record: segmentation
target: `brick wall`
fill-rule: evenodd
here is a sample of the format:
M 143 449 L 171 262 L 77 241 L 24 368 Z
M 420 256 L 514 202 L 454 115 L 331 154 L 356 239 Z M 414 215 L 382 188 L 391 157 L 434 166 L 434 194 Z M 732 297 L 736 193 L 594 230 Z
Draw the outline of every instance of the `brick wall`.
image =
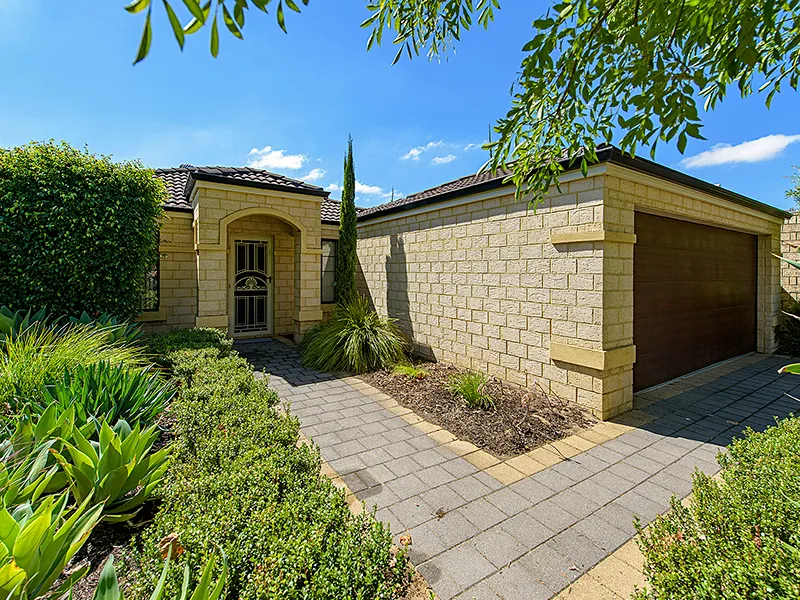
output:
M 800 261 L 800 213 L 795 213 L 793 217 L 787 221 L 782 230 L 781 243 L 782 256 L 791 260 Z M 800 270 L 785 262 L 781 262 L 781 281 L 783 308 L 787 308 L 789 303 L 789 298 L 800 301 Z
M 603 244 L 597 243 L 554 245 L 550 242 L 551 231 L 590 231 L 602 227 L 603 178 L 595 176 L 562 184 L 563 194 L 553 194 L 535 212 L 513 198 L 513 190 L 506 188 L 497 195 L 474 195 L 469 202 L 406 216 L 402 214 L 386 221 L 364 221 L 359 228 L 360 284 L 380 313 L 395 318 L 419 354 L 481 371 L 518 385 L 531 386 L 538 384 L 557 396 L 580 403 L 602 412 L 601 373 L 571 370 L 550 360 L 548 349 L 552 340 L 590 349 L 602 350 Z

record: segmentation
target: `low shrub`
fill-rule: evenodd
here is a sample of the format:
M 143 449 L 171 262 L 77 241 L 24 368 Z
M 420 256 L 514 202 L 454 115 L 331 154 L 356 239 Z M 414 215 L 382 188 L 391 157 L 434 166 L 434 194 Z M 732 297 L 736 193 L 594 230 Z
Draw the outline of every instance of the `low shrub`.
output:
M 0 344 L 4 343 L 7 338 L 16 337 L 32 326 L 56 326 L 58 319 L 51 319 L 44 307 L 35 312 L 31 309 L 25 310 L 20 309 L 13 311 L 6 306 L 0 306 Z
M 233 340 L 227 337 L 222 330 L 211 328 L 194 328 L 176 330 L 154 336 L 149 340 L 148 349 L 156 363 L 168 368 L 172 368 L 174 360 L 176 354 L 187 354 L 194 350 L 205 349 L 210 351 L 209 358 L 228 355 L 233 347 Z
M 26 400 L 41 400 L 43 385 L 63 376 L 65 371 L 70 371 L 81 365 L 90 365 L 104 361 L 114 365 L 139 366 L 144 363 L 144 354 L 141 348 L 123 343 L 108 343 L 106 331 L 89 325 L 73 324 L 54 329 L 41 326 L 30 327 L 25 334 L 6 339 L 0 354 L 0 405 L 7 405 L 6 410 L 17 411 Z
M 483 409 L 488 409 L 493 408 L 495 404 L 493 399 L 485 393 L 485 389 L 488 382 L 487 378 L 484 374 L 473 371 L 466 371 L 452 376 L 447 384 L 452 393 L 464 399 L 468 406 L 472 408 Z
M 202 557 L 218 544 L 228 558 L 230 570 L 225 598 L 232 599 L 279 598 L 286 600 L 321 598 L 387 600 L 397 597 L 408 579 L 408 565 L 403 551 L 395 555 L 389 531 L 371 515 L 353 516 L 343 496 L 321 472 L 318 450 L 298 443 L 298 420 L 276 409 L 277 395 L 254 376 L 248 363 L 234 352 L 223 353 L 214 345 L 183 352 L 170 343 L 171 363 L 183 391 L 173 404 L 176 432 L 174 461 L 167 474 L 161 507 L 127 563 L 132 570 L 129 596 L 145 599 L 156 584 L 161 572 L 160 541 L 172 534 L 179 534 L 179 543 L 185 550 L 167 576 L 167 593 L 175 595 L 182 575 L 177 563 L 189 564 L 193 572 L 200 570 Z M 153 339 L 153 348 L 164 341 Z
M 52 404 L 63 410 L 74 405 L 79 419 L 86 422 L 92 417 L 104 418 L 112 424 L 122 419 L 133 425 L 153 423 L 173 398 L 176 392 L 174 385 L 149 369 L 135 370 L 123 364 L 113 365 L 105 361 L 92 365 L 79 365 L 70 371 L 65 372 L 62 378 L 44 387 L 41 401 L 32 402 L 38 413 Z
M 648 532 L 642 532 L 640 545 L 645 557 L 645 573 L 649 581 L 648 588 L 635 596 L 639 600 L 659 600 L 691 598 L 695 600 L 742 600 L 754 598 L 800 598 L 800 448 L 800 420 L 790 417 L 761 433 L 748 430 L 743 439 L 735 440 L 718 460 L 722 468 L 720 482 L 697 471 L 694 476 L 692 501 L 687 507 L 673 499 L 672 510 L 651 524 Z
M 392 375 L 400 377 L 406 377 L 412 379 L 422 379 L 428 376 L 429 372 L 425 368 L 408 363 L 398 363 L 392 369 Z
M 300 347 L 304 366 L 322 371 L 363 373 L 386 368 L 403 360 L 405 343 L 400 331 L 394 323 L 394 319 L 381 317 L 369 307 L 368 299 L 357 294 L 353 299 L 337 308 L 331 318 L 308 331 L 303 338 Z

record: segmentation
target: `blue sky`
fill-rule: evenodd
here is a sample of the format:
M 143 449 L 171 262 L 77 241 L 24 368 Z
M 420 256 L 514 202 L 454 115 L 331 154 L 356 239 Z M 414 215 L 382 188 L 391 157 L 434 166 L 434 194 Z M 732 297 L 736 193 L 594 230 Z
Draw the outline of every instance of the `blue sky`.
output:
M 508 109 L 510 85 L 522 59 L 521 48 L 531 35 L 530 23 L 547 5 L 506 1 L 489 31 L 476 30 L 466 35 L 448 61 L 439 63 L 421 58 L 391 66 L 394 50 L 389 46 L 366 53 L 367 32 L 358 26 L 367 13 L 362 2 L 312 0 L 302 15 L 287 14 L 288 36 L 279 30 L 273 17 L 251 11 L 242 42 L 223 32 L 219 59 L 210 57 L 207 31 L 191 36 L 181 54 L 158 3 L 154 12 L 154 40 L 150 57 L 135 67 L 131 65 L 141 31 L 142 15 L 129 16 L 115 0 L 85 0 L 79 4 L 39 0 L 0 0 L 0 146 L 14 146 L 31 140 L 60 139 L 120 159 L 140 158 L 147 166 L 254 164 L 327 187 L 341 182 L 342 158 L 349 132 L 354 138 L 360 206 L 384 203 L 392 188 L 406 195 L 476 171 L 487 157 L 477 146 L 486 139 L 489 126 Z M 673 146 L 660 148 L 657 161 L 773 205 L 788 208 L 784 194 L 793 165 L 800 164 L 800 96 L 789 91 L 777 97 L 769 112 L 760 97 L 743 100 L 733 97 L 705 118 L 707 142 L 691 141 L 683 158 Z

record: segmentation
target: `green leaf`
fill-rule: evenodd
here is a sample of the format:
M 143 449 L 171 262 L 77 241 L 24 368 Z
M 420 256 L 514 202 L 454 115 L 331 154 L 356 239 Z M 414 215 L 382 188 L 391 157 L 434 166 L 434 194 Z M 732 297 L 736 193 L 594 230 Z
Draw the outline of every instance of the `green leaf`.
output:
M 223 3 L 223 20 L 226 26 L 233 35 L 239 39 L 243 39 L 242 34 L 238 28 L 226 6 Z
M 794 364 L 790 364 L 783 367 L 777 373 L 786 374 L 800 375 L 800 363 L 796 363 Z
M 211 4 L 211 0 L 208 0 L 201 10 L 202 18 L 195 16 L 184 28 L 184 33 L 188 35 L 195 33 L 201 29 L 205 23 L 210 12 Z
M 140 62 L 148 55 L 152 40 L 151 17 L 151 13 L 148 11 L 142 36 L 140 43 L 138 52 L 133 64 L 136 64 Z
M 282 0 L 278 5 L 277 14 L 277 20 L 280 27 L 284 32 L 284 33 L 288 33 L 285 23 L 285 20 Z
M 177 16 L 169 3 L 165 0 L 163 1 L 175 38 L 182 50 L 184 47 L 185 36 L 184 33 L 183 28 Z
M 211 37 L 210 48 L 212 56 L 215 58 L 218 56 L 219 48 L 219 35 L 217 23 L 217 17 L 215 13 L 214 19 L 212 25 Z
M 104 567 L 101 572 L 99 580 L 93 596 L 93 600 L 123 600 L 119 587 L 116 572 L 113 563 L 114 558 L 112 553 L 109 557 Z
M 201 24 L 205 23 L 206 18 L 208 13 L 203 10 L 197 0 L 182 0 L 190 12 Z
M 149 7 L 150 3 L 150 0 L 135 0 L 129 4 L 125 6 L 125 10 L 131 13 L 138 13 Z

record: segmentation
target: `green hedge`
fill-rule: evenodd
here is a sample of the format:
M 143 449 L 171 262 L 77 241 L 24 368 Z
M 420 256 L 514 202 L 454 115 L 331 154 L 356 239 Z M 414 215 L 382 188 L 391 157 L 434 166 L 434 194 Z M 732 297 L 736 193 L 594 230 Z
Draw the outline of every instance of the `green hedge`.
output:
M 110 159 L 74 149 L 65 143 L 50 142 L 0 150 L 0 305 L 7 305 L 15 309 L 46 306 L 54 315 L 78 315 L 85 311 L 93 315 L 105 312 L 129 319 L 139 311 L 145 275 L 157 260 L 160 220 L 166 192 L 163 183 L 153 177 L 153 172 L 135 162 L 113 163 Z
M 640 600 L 692 599 L 697 600 L 800 599 L 800 420 L 790 417 L 761 433 L 747 432 L 745 438 L 735 441 L 719 459 L 722 470 L 722 483 L 697 472 L 694 478 L 693 501 L 687 508 L 675 500 L 670 512 L 656 520 L 642 537 L 641 545 L 646 559 L 645 573 L 650 581 L 649 589 L 637 595 Z
M 298 445 L 298 420 L 276 409 L 278 398 L 265 382 L 254 379 L 250 365 L 213 334 L 194 331 L 153 338 L 152 348 L 170 350 L 164 362 L 170 365 L 183 390 L 173 407 L 176 431 L 174 464 L 170 467 L 160 510 L 139 540 L 136 551 L 129 557 L 127 577 L 133 598 L 147 598 L 161 573 L 160 539 L 177 532 L 186 551 L 171 571 L 169 586 L 176 591 L 183 559 L 198 570 L 218 544 L 228 556 L 230 575 L 226 598 L 337 599 L 391 599 L 399 596 L 410 572 L 404 554 L 394 555 L 390 532 L 370 515 L 352 516 L 343 496 L 320 472 L 320 459 L 317 449 Z M 181 349 L 181 338 L 194 349 Z

